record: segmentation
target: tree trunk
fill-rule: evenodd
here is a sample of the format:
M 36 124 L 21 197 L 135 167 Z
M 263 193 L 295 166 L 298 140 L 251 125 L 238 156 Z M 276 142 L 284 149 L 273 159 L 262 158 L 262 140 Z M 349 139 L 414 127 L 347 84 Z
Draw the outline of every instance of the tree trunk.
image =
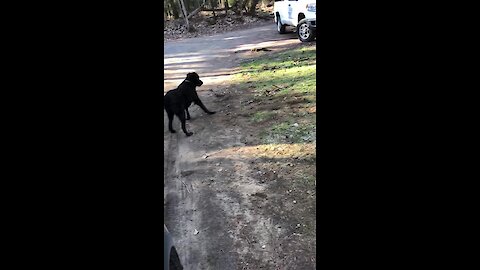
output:
M 243 13 L 245 10 L 245 8 L 247 0 L 237 0 L 235 4 L 236 4 L 236 14 L 241 15 L 243 15 Z
M 228 14 L 229 7 L 228 0 L 224 0 L 225 2 L 224 1 L 225 11 L 225 15 L 229 15 Z
M 212 8 L 213 12 L 213 16 L 214 18 L 216 17 L 215 10 L 216 6 L 217 8 L 217 3 L 216 1 L 218 0 L 210 0 L 210 5 Z
M 206 0 L 203 0 L 203 3 L 195 10 L 190 13 L 187 17 L 189 19 L 195 15 L 203 9 L 206 2 Z
M 251 0 L 248 14 L 252 16 L 255 15 L 256 7 L 259 2 L 259 0 Z
M 188 16 L 184 1 L 185 0 L 179 0 L 182 11 L 183 14 L 185 19 L 187 30 L 188 32 L 190 28 L 189 26 L 188 17 Z
M 180 0 L 176 0 L 178 1 L 178 5 L 175 5 L 176 8 L 177 6 L 176 14 L 177 12 L 177 16 L 176 19 L 183 17 L 183 13 L 182 6 L 180 2 Z

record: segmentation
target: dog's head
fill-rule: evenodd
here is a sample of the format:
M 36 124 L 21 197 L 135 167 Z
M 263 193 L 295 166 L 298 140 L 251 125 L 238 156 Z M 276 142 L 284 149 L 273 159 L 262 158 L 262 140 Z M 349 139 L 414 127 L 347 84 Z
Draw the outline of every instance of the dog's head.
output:
M 191 82 L 196 86 L 200 86 L 204 83 L 199 79 L 199 75 L 195 72 L 190 72 L 192 73 L 188 73 L 186 79 L 187 80 Z

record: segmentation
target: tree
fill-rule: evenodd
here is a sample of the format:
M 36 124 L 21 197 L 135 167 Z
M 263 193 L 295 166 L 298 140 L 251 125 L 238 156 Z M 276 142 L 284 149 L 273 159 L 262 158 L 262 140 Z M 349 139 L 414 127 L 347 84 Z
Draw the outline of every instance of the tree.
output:
M 207 0 L 203 0 L 203 4 L 202 2 L 199 7 L 193 11 L 187 16 L 189 19 L 195 15 L 203 9 L 205 5 L 206 1 Z
M 225 14 L 226 15 L 228 15 L 229 5 L 228 0 L 224 0 Z
M 212 9 L 214 19 L 216 17 L 215 10 L 218 6 L 218 0 L 209 0 L 209 3 Z
M 236 0 L 232 7 L 232 8 L 237 15 L 242 15 L 247 0 Z
M 178 4 L 175 0 L 165 0 L 164 5 L 166 19 L 171 19 L 169 18 L 177 19 L 180 17 L 181 11 Z
M 245 12 L 250 15 L 255 15 L 255 7 L 262 1 L 274 1 L 272 0 L 202 0 L 164 0 L 164 12 L 165 20 L 172 18 L 177 19 L 183 17 L 186 25 L 190 26 L 190 19 L 201 11 L 212 11 L 215 18 L 221 11 L 225 11 L 225 16 L 228 15 L 228 10 L 233 10 L 236 14 L 243 15 Z
M 260 0 L 250 0 L 249 11 L 248 9 L 248 14 L 252 16 L 256 14 L 255 13 L 256 7 Z
M 191 30 L 190 29 L 188 18 L 187 10 L 186 9 L 184 0 L 178 0 L 180 1 L 180 5 L 182 10 L 183 16 L 185 20 L 186 24 L 187 31 Z

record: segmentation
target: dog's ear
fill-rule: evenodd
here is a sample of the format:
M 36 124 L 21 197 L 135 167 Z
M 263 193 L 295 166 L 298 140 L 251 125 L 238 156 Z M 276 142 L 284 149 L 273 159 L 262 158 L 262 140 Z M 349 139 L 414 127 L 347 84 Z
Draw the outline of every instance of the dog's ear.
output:
M 199 80 L 199 76 L 196 72 L 192 72 L 187 74 L 187 79 L 192 81 L 196 81 Z

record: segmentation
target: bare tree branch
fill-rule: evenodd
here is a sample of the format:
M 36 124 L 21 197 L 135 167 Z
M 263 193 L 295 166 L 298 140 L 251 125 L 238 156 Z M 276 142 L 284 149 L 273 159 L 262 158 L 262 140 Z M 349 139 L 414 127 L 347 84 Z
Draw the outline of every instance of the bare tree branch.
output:
M 199 12 L 201 11 L 204 6 L 206 2 L 206 0 L 203 0 L 203 3 L 199 6 L 201 7 L 199 7 L 190 13 L 187 17 L 189 19 L 195 15 Z
M 187 13 L 185 5 L 184 0 L 179 0 L 181 6 L 182 12 L 184 16 L 186 22 L 187 32 L 190 29 L 188 20 Z

